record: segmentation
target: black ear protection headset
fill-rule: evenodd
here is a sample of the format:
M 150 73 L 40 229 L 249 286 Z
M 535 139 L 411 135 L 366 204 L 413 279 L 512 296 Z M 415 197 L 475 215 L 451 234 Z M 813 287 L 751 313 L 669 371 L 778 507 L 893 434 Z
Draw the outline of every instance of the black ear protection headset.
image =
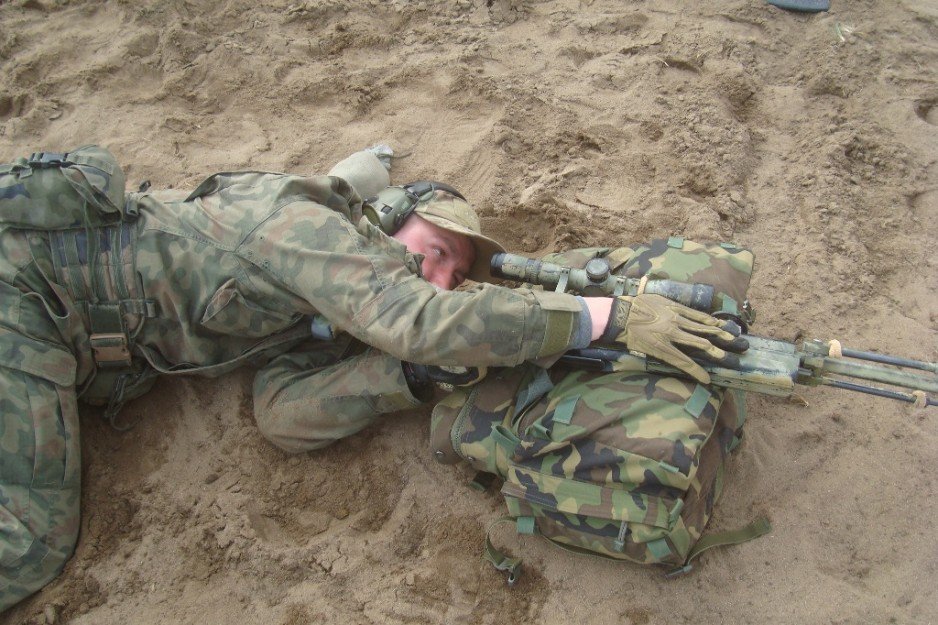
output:
M 365 216 L 385 233 L 390 236 L 396 233 L 421 202 L 438 189 L 465 201 L 464 196 L 451 186 L 435 181 L 416 181 L 405 185 L 388 187 L 379 192 L 376 196 L 365 200 L 362 209 Z

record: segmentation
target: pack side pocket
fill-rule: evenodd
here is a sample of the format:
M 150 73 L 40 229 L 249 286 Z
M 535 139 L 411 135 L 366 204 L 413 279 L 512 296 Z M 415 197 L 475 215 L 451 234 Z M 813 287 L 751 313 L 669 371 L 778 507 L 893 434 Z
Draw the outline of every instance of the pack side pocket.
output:
M 548 474 L 512 464 L 509 468 L 502 490 L 503 495 L 520 499 L 549 510 L 618 522 L 628 522 L 647 535 L 641 542 L 659 537 L 673 526 L 674 521 L 671 517 L 671 511 L 676 504 L 676 500 L 642 494 L 627 490 L 609 487 Z
M 678 564 L 684 556 L 680 543 L 689 544 L 689 540 L 680 540 L 677 546 L 671 541 L 684 533 L 680 518 L 683 501 L 662 498 L 566 479 L 512 466 L 502 490 L 510 515 L 516 518 L 530 517 L 540 534 L 562 547 L 578 552 L 643 563 L 657 563 Z
M 723 392 L 678 379 L 645 374 L 572 372 L 554 387 L 543 402 L 518 424 L 518 431 L 524 443 L 515 462 L 529 466 L 540 463 L 562 474 L 567 472 L 569 458 L 576 455 L 577 466 L 589 466 L 592 473 L 589 480 L 642 484 L 650 471 L 661 485 L 685 490 L 693 479 L 699 462 L 700 450 L 714 433 L 716 417 L 724 398 Z

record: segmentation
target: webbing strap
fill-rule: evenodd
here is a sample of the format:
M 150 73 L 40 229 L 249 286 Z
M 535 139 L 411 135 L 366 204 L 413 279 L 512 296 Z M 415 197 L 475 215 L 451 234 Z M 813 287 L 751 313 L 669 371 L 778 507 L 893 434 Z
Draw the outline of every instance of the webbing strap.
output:
M 73 235 L 67 236 L 63 233 L 59 232 L 55 232 L 50 235 L 56 242 L 56 247 L 58 247 L 58 253 L 64 258 L 65 270 L 67 274 L 69 282 L 68 286 L 73 295 L 76 300 L 81 300 L 90 299 L 89 291 L 85 287 L 76 237 Z
M 684 410 L 696 419 L 699 417 L 708 404 L 711 397 L 710 391 L 703 385 L 697 384 L 695 389 L 691 396 L 684 405 Z
M 37 152 L 31 154 L 27 161 L 30 166 L 37 167 L 62 167 L 69 164 L 68 153 Z
M 487 529 L 484 549 L 482 557 L 493 565 L 496 570 L 507 572 L 507 581 L 509 586 L 513 586 L 518 581 L 521 571 L 521 559 L 507 556 L 499 550 L 495 548 L 491 541 L 491 534 L 494 527 L 505 522 L 512 522 L 515 520 L 510 516 L 503 516 L 493 522 Z
M 516 519 L 516 529 L 519 534 L 532 535 L 536 534 L 537 530 L 534 516 L 521 516 Z
M 526 429 L 525 434 L 527 436 L 533 436 L 542 440 L 549 441 L 551 440 L 551 430 L 539 421 L 533 423 Z
M 651 554 L 658 560 L 664 560 L 672 555 L 672 551 L 670 546 L 665 538 L 659 538 L 659 539 L 646 543 L 646 547 Z
M 772 528 L 768 520 L 764 518 L 760 518 L 741 528 L 733 530 L 711 533 L 701 538 L 690 551 L 684 565 L 689 564 L 703 552 L 714 547 L 739 544 L 762 536 L 770 532 Z
M 121 240 L 124 229 L 123 225 L 118 227 L 110 228 L 110 244 L 109 263 L 112 272 L 117 273 L 115 277 L 115 284 L 120 300 L 126 300 L 131 298 L 126 282 L 123 278 L 122 251 Z
M 131 357 L 129 341 L 124 326 L 121 311 L 120 304 L 98 304 L 88 304 L 88 314 L 90 322 L 90 341 L 95 362 L 99 368 L 114 368 L 126 370 L 131 370 Z
M 576 404 L 580 400 L 580 395 L 578 394 L 566 398 L 558 404 L 554 411 L 553 422 L 570 425 L 574 412 Z
M 521 441 L 511 430 L 500 424 L 492 428 L 491 436 L 498 446 L 502 448 L 510 458 L 514 450 Z

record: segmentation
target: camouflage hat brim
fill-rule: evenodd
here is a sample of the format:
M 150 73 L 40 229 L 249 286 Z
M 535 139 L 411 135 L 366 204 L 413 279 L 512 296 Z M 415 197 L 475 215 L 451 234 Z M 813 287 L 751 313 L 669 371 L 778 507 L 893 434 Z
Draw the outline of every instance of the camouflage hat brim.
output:
M 505 248 L 494 240 L 444 218 L 425 213 L 420 213 L 421 217 L 442 228 L 469 237 L 475 249 L 476 258 L 466 278 L 479 282 L 493 282 L 490 272 L 490 262 L 493 254 L 506 252 Z

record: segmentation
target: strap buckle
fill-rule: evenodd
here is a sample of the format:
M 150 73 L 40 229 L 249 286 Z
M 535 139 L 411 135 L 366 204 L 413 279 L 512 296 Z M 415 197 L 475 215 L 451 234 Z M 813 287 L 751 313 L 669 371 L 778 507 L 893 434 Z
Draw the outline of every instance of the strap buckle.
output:
M 27 162 L 29 165 L 42 168 L 47 167 L 56 167 L 61 166 L 67 163 L 68 153 L 35 152 L 31 154 Z
M 119 333 L 99 333 L 89 336 L 95 362 L 100 368 L 125 368 L 131 366 L 132 362 L 131 356 L 126 335 Z

